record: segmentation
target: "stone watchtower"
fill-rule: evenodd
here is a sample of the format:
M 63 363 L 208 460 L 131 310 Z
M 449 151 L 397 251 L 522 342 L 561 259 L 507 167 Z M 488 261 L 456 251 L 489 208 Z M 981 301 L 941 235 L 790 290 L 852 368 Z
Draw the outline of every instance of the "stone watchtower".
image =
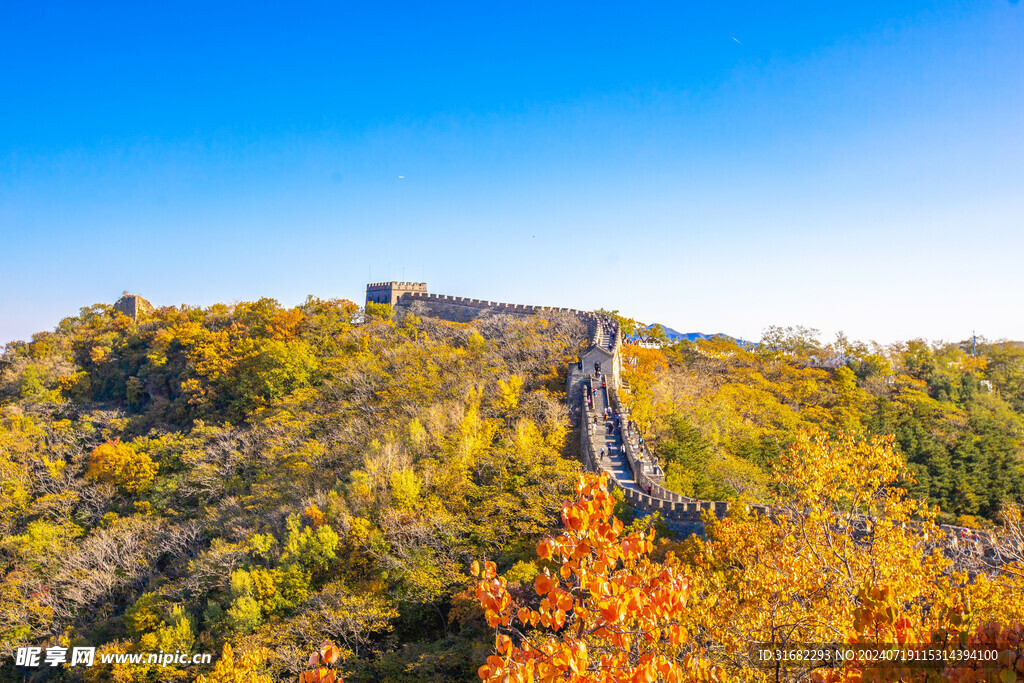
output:
M 392 281 L 368 284 L 366 291 L 366 303 L 386 304 L 394 306 L 400 301 L 403 295 L 408 293 L 427 294 L 427 283 L 403 282 Z
M 143 297 L 125 292 L 123 296 L 113 305 L 113 309 L 138 322 L 139 313 L 148 313 L 153 311 L 153 306 Z

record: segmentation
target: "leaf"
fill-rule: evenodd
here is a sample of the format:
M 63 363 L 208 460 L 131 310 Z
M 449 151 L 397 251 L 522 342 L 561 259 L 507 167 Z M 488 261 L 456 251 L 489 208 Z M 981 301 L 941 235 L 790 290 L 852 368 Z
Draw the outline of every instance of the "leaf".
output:
M 336 663 L 340 657 L 340 653 L 337 647 L 331 641 L 327 641 L 321 646 L 320 655 L 327 664 L 332 665 Z
M 538 595 L 546 595 L 558 585 L 558 580 L 543 574 L 538 574 L 534 581 L 535 590 Z

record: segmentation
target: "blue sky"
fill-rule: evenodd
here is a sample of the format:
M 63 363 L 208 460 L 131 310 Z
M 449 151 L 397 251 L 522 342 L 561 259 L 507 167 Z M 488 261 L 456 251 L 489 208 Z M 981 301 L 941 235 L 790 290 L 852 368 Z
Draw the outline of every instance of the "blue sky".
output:
M 87 7 L 82 3 L 8 2 L 0 9 L 0 342 L 26 337 L 95 302 L 112 302 L 127 288 L 161 305 L 227 302 L 269 296 L 291 306 L 310 295 L 362 299 L 367 280 L 426 279 L 432 291 L 512 302 L 613 309 L 684 331 L 724 332 L 756 339 L 768 324 L 801 324 L 866 340 L 963 339 L 974 330 L 990 338 L 1024 339 L 1021 311 L 1024 234 L 1024 6 L 1006 0 L 973 2 L 721 3 L 305 3 L 129 3 Z

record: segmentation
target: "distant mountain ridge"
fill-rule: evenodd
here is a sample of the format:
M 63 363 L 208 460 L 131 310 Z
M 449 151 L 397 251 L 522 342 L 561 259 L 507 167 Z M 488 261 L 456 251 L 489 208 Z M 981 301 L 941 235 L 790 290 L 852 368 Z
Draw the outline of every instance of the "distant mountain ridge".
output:
M 646 328 L 649 329 L 659 326 L 663 329 L 667 337 L 674 342 L 685 340 L 690 341 L 695 341 L 699 339 L 711 339 L 722 338 L 731 340 L 742 346 L 756 346 L 757 342 L 752 342 L 723 333 L 708 333 L 696 332 L 682 333 L 663 324 L 653 323 Z

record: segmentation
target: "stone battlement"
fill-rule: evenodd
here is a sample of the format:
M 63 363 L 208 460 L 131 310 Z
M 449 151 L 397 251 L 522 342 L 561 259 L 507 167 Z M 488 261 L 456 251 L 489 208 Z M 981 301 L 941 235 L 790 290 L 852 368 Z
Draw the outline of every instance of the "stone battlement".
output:
M 392 282 L 385 282 L 371 283 L 367 285 L 366 294 L 366 303 L 383 304 L 395 306 L 405 294 L 427 293 L 427 283 L 421 282 L 390 281 Z
M 659 512 L 665 519 L 695 523 L 700 523 L 704 512 L 712 512 L 718 517 L 722 519 L 730 508 L 730 503 L 722 501 L 705 501 L 679 502 L 666 500 L 631 489 L 623 489 L 624 496 L 631 506 L 650 513 Z M 765 505 L 745 505 L 747 511 L 763 515 L 771 515 L 772 507 Z
M 398 305 L 406 305 L 414 301 L 456 304 L 467 307 L 482 309 L 491 309 L 502 312 L 529 314 L 541 312 L 558 312 L 579 315 L 584 312 L 575 309 L 559 307 L 503 303 L 457 296 L 413 292 L 403 294 Z
M 506 303 L 457 296 L 433 294 L 418 291 L 402 293 L 395 305 L 414 314 L 422 314 L 456 322 L 469 322 L 489 313 L 493 313 L 528 316 L 543 313 L 559 313 L 581 317 L 588 325 L 588 330 L 592 325 L 588 317 L 589 313 L 570 308 Z
M 597 315 L 591 312 L 565 307 L 506 303 L 452 295 L 432 294 L 427 291 L 427 282 L 386 281 L 367 284 L 366 303 L 385 303 L 415 313 L 420 313 L 456 322 L 467 322 L 489 312 L 517 315 L 532 315 L 540 313 L 560 313 L 579 317 L 588 327 L 588 332 L 597 344 L 600 331 Z
M 385 289 L 394 288 L 406 290 L 427 291 L 427 283 L 423 282 L 405 282 L 392 281 L 386 282 L 371 283 L 367 285 L 367 291 L 380 291 Z

